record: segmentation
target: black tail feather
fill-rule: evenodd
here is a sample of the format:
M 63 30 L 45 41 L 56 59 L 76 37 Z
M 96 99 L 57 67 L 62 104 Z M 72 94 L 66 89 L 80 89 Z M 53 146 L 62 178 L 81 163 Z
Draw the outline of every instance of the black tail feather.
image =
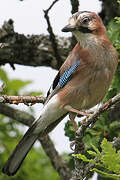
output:
M 34 128 L 34 125 L 30 128 L 29 129 L 23 137 L 19 143 L 16 147 L 15 149 L 8 160 L 7 161 L 2 170 L 2 172 L 8 175 L 9 176 L 13 176 L 17 172 L 26 156 L 30 150 L 36 140 L 37 140 L 38 136 L 39 135 L 35 134 L 32 133 Z

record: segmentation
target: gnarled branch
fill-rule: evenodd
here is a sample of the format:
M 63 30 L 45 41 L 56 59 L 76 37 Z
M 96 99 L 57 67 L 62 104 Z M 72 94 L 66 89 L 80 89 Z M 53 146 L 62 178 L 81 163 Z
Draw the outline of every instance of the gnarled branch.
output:
M 32 66 L 49 66 L 53 68 L 58 69 L 62 63 L 63 63 L 67 56 L 69 52 L 70 42 L 70 38 L 59 37 L 55 36 L 58 50 L 59 48 L 59 53 L 61 58 L 56 58 L 55 52 L 53 50 L 52 46 L 53 46 L 49 35 L 45 35 L 41 34 L 42 35 L 37 35 L 25 36 L 25 35 L 14 32 L 13 22 L 14 21 L 10 20 L 6 22 L 5 21 L 3 25 L 0 29 L 0 43 L 5 43 L 8 45 L 0 49 L 0 65 L 4 65 L 4 64 L 8 63 L 13 66 L 14 64 L 18 64 Z
M 4 95 L 0 95 L 0 103 L 4 103 L 15 104 L 23 103 L 27 105 L 34 105 L 36 103 L 44 103 L 46 98 L 42 96 L 32 96 L 28 95 L 18 96 L 12 96 Z

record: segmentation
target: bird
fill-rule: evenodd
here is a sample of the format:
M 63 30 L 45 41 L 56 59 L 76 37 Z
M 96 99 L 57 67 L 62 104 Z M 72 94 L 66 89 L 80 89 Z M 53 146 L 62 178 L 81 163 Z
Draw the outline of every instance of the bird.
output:
M 54 128 L 61 120 L 64 116 L 65 117 L 68 113 L 76 131 L 77 127 L 75 123 L 75 118 L 77 114 L 89 116 L 91 114 L 87 114 L 86 111 L 87 110 L 102 102 L 104 97 L 108 90 L 111 83 L 113 77 L 117 68 L 118 60 L 118 53 L 109 40 L 107 36 L 106 29 L 100 17 L 95 12 L 85 11 L 79 11 L 72 15 L 69 20 L 67 25 L 61 30 L 64 32 L 72 32 L 75 37 L 77 41 L 76 45 L 73 49 L 69 54 L 67 58 L 63 64 L 60 68 L 47 94 L 47 98 L 39 117 L 31 126 L 27 131 L 16 147 L 12 154 L 3 167 L 2 172 L 8 175 L 8 176 L 12 176 L 16 174 L 26 156 L 39 136 L 46 131 L 47 133 Z

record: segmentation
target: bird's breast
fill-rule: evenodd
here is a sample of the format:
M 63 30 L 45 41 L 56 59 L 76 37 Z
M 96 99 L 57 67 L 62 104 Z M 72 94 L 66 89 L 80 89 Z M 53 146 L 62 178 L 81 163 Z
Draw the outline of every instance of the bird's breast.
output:
M 107 91 L 112 80 L 113 74 L 114 73 L 110 71 L 109 68 L 101 68 L 97 69 L 97 68 L 93 71 L 89 69 L 88 70 L 85 75 L 83 72 L 83 77 L 81 72 L 80 75 L 79 75 L 75 77 L 69 82 L 67 84 L 59 93 L 60 102 L 64 105 L 70 105 L 74 108 L 78 109 L 79 110 L 84 109 L 88 109 L 94 106 L 102 101 Z

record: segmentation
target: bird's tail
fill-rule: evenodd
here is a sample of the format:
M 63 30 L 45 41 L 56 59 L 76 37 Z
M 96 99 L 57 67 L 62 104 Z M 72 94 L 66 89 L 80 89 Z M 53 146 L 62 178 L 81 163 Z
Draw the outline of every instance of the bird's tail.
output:
M 8 160 L 4 166 L 2 170 L 2 172 L 8 175 L 8 176 L 12 176 L 13 175 L 17 172 L 21 165 L 24 159 L 30 150 L 32 146 L 37 139 L 38 138 L 38 134 L 33 134 L 34 126 L 34 124 L 33 124 L 26 133 L 23 137 L 19 143 L 16 147 L 15 149 Z

